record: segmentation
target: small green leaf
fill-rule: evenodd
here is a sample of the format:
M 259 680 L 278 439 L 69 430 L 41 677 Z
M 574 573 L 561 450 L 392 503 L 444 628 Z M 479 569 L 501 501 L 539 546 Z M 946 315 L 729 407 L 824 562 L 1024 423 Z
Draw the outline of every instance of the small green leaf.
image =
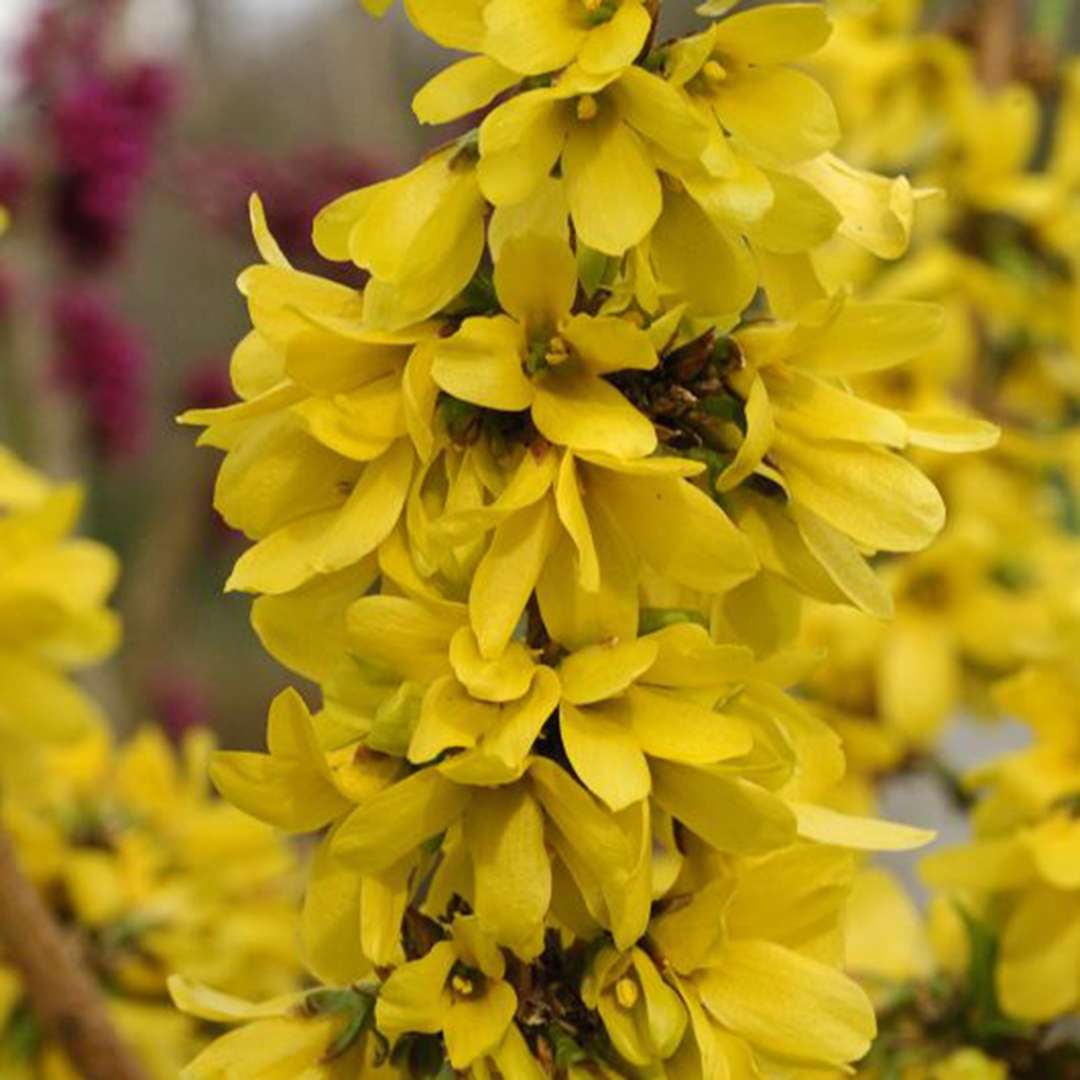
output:
M 586 245 L 578 239 L 576 254 L 577 258 L 578 276 L 583 290 L 587 297 L 591 298 L 600 286 L 606 282 L 614 262 L 612 258 Z

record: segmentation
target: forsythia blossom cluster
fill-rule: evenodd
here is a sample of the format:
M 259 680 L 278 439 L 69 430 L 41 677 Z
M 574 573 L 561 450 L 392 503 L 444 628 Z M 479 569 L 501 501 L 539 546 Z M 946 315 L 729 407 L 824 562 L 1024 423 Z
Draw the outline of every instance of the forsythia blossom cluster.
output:
M 293 988 L 298 974 L 294 950 L 295 858 L 274 832 L 210 795 L 205 762 L 212 745 L 206 734 L 190 734 L 179 757 L 160 732 L 148 728 L 117 749 L 100 728 L 69 746 L 54 746 L 6 758 L 0 770 L 4 793 L 0 819 L 13 840 L 20 862 L 78 946 L 81 957 L 106 988 L 109 1013 L 150 1077 L 170 1080 L 208 1039 L 210 1030 L 172 1009 L 165 983 L 177 971 L 241 993 L 272 994 Z M 13 1080 L 74 1080 L 77 1074 L 61 1048 L 46 1037 L 24 997 L 18 973 L 6 965 L 0 949 L 0 1074 Z
M 840 738 L 789 691 L 816 659 L 791 640 L 805 597 L 888 617 L 892 598 L 867 557 L 924 548 L 945 522 L 941 495 L 902 451 L 964 451 L 992 446 L 997 430 L 957 407 L 889 408 L 852 392 L 851 379 L 894 368 L 932 349 L 943 318 L 939 307 L 909 299 L 858 300 L 823 273 L 822 246 L 842 236 L 877 257 L 896 258 L 907 248 L 917 191 L 835 157 L 840 127 L 829 94 L 799 67 L 830 36 L 821 6 L 773 3 L 704 23 L 700 33 L 657 45 L 655 2 L 408 0 L 408 17 L 438 43 L 471 54 L 436 76 L 413 100 L 421 121 L 440 124 L 484 108 L 484 121 L 404 176 L 344 195 L 317 216 L 313 238 L 323 256 L 354 263 L 371 276 L 362 292 L 292 269 L 252 200 L 259 263 L 240 276 L 254 327 L 232 356 L 236 405 L 185 414 L 224 455 L 214 504 L 253 544 L 237 562 L 229 586 L 256 594 L 252 623 L 269 652 L 322 689 L 316 713 L 291 689 L 272 703 L 266 753 L 218 753 L 210 776 L 232 804 L 290 833 L 321 833 L 303 904 L 301 952 L 321 988 L 257 1005 L 179 980 L 173 995 L 188 1013 L 240 1025 L 197 1057 L 185 1076 L 776 1077 L 835 1075 L 867 1053 L 876 1028 L 869 997 L 843 971 L 843 918 L 858 851 L 917 847 L 927 834 L 826 806 L 845 769 Z
M 0 683 L 5 688 L 0 703 L 0 753 L 5 759 L 24 750 L 30 742 L 71 740 L 104 723 L 99 709 L 69 675 L 100 660 L 114 649 L 120 632 L 117 616 L 105 606 L 119 570 L 114 554 L 100 544 L 69 535 L 82 506 L 82 491 L 75 485 L 55 486 L 23 464 L 9 451 L 0 447 L 0 605 L 4 611 L 0 633 Z
M 896 771 L 941 770 L 934 754 L 949 722 L 960 710 L 1023 721 L 1031 746 L 948 782 L 956 799 L 971 810 L 975 841 L 929 857 L 923 876 L 937 891 L 927 927 L 879 872 L 860 874 L 849 913 L 849 961 L 878 991 L 883 1034 L 866 1075 L 945 1076 L 962 1067 L 977 1077 L 1073 1075 L 1080 1051 L 1066 1023 L 1075 1018 L 1080 974 L 1075 913 L 1077 746 L 1074 667 L 1080 522 L 1077 499 L 1078 236 L 1080 72 L 1073 59 L 1042 76 L 1057 105 L 1048 123 L 1036 89 L 1012 73 L 994 87 L 979 82 L 977 58 L 965 38 L 927 30 L 921 3 L 887 0 L 872 12 L 847 4 L 816 66 L 835 95 L 847 136 L 844 149 L 862 167 L 903 168 L 945 196 L 927 204 L 903 266 L 882 269 L 848 244 L 831 244 L 818 264 L 830 281 L 858 280 L 870 299 L 936 301 L 945 311 L 945 329 L 937 344 L 903 372 L 861 375 L 855 388 L 897 409 L 932 408 L 953 400 L 992 416 L 1004 430 L 1000 446 L 979 457 L 926 462 L 949 508 L 949 525 L 934 547 L 884 568 L 896 602 L 896 620 L 877 624 L 859 612 L 817 606 L 805 624 L 801 643 L 828 653 L 808 681 L 815 709 L 843 738 L 850 771 L 832 804 L 865 813 L 874 803 L 874 785 Z M 875 948 L 874 934 L 893 927 L 896 949 Z
M 106 657 L 118 639 L 119 619 L 105 604 L 116 575 L 116 558 L 105 546 L 69 535 L 83 497 L 77 485 L 53 486 L 5 450 L 0 453 L 0 600 L 3 612 L 0 652 L 0 826 L 10 836 L 20 865 L 74 941 L 84 962 L 108 990 L 108 1009 L 151 1076 L 169 1080 L 208 1038 L 200 1026 L 171 1009 L 165 980 L 176 971 L 244 993 L 274 993 L 293 987 L 298 970 L 290 939 L 294 925 L 295 858 L 271 830 L 210 795 L 207 777 L 210 736 L 192 733 L 178 757 L 161 733 L 146 729 L 121 748 L 111 746 L 104 717 L 68 672 Z M 66 1080 L 77 1075 L 62 1049 L 47 1038 L 30 1007 L 19 974 L 0 949 L 0 1072 L 5 1078 Z

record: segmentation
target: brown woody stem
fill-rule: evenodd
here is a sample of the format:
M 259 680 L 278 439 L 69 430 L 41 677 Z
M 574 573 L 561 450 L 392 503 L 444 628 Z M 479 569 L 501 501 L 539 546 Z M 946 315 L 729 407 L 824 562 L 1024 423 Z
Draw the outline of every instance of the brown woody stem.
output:
M 1012 77 L 1019 52 L 1021 33 L 1021 14 L 1019 0 L 982 0 L 978 16 L 976 31 L 977 64 L 979 76 L 984 86 L 991 91 L 997 90 L 1007 84 Z
M 76 947 L 56 924 L 36 889 L 22 872 L 10 836 L 0 827 L 0 943 L 4 959 L 18 971 L 35 1017 L 51 1038 L 62 1048 L 79 1074 L 90 1080 L 148 1080 L 147 1074 L 114 1028 L 97 983 L 82 965 Z

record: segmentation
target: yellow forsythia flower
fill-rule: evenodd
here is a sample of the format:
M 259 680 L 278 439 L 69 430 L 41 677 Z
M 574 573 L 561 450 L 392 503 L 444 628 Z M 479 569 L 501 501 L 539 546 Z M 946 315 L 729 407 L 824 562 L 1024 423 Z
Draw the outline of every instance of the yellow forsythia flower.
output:
M 104 606 L 119 571 L 114 554 L 101 545 L 69 535 L 82 506 L 82 492 L 74 485 L 55 486 L 17 460 L 10 452 L 0 447 L 0 608 L 4 612 L 0 629 L 0 682 L 6 687 L 0 705 L 0 746 L 30 743 L 75 739 L 103 722 L 99 709 L 66 673 L 96 663 L 113 651 L 119 636 L 119 619 Z
M 172 971 L 256 997 L 295 986 L 299 966 L 290 943 L 295 924 L 296 863 L 290 852 L 270 830 L 211 796 L 205 778 L 211 740 L 205 733 L 191 733 L 178 755 L 158 730 L 144 729 L 123 747 L 113 747 L 102 729 L 69 746 L 19 755 L 0 764 L 4 795 L 1 818 L 29 875 L 65 922 L 77 927 L 86 957 L 107 988 L 107 1009 L 151 1077 L 171 1078 L 207 1039 L 197 1025 L 170 1009 L 166 981 Z M 0 954 L 0 1030 L 0 1061 L 35 1075 L 74 1076 L 61 1049 L 43 1041 L 13 973 Z

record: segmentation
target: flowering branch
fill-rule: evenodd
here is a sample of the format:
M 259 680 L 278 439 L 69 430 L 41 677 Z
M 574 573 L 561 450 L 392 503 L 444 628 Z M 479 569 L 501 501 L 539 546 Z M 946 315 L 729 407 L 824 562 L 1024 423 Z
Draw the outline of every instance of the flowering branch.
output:
M 90 1080 L 145 1080 L 147 1075 L 115 1030 L 97 986 L 81 964 L 74 947 L 53 920 L 35 889 L 20 869 L 10 837 L 0 829 L 0 940 L 5 956 L 19 972 L 36 1017 L 67 1054 L 79 1073 Z

